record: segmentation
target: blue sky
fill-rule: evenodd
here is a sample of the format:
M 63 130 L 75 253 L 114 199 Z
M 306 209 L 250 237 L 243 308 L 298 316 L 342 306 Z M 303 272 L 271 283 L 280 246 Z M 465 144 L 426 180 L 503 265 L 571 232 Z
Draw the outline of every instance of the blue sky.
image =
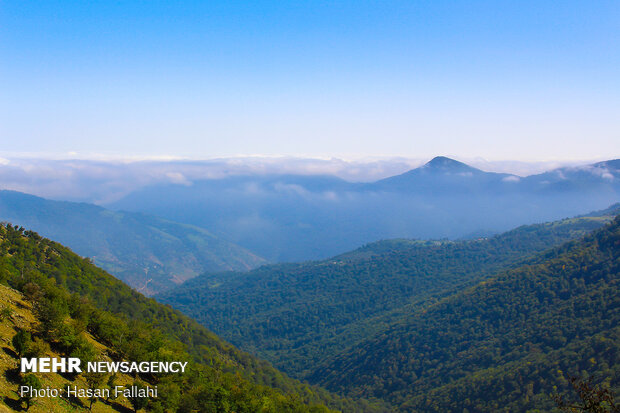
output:
M 201 158 L 255 154 L 336 157 L 393 156 L 428 157 L 439 154 L 490 159 L 543 160 L 620 158 L 620 3 L 595 1 L 427 1 L 313 1 L 196 2 L 148 1 L 7 1 L 0 3 L 0 137 L 3 154 L 71 154 L 81 157 L 99 154 L 114 156 L 173 156 Z

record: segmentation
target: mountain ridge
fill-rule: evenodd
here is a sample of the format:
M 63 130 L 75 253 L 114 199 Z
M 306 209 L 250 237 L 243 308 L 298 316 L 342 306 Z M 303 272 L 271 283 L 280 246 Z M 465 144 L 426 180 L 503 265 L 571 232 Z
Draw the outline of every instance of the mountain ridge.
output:
M 267 261 L 251 252 L 217 237 L 203 228 L 179 223 L 137 212 L 113 211 L 92 204 L 49 200 L 20 192 L 1 190 L 0 195 L 0 219 L 27 227 L 66 244 L 79 254 L 91 258 L 96 263 L 136 288 L 146 293 L 151 293 L 165 289 L 206 271 L 245 270 L 261 265 Z
M 220 237 L 251 250 L 273 262 L 282 261 L 291 262 L 327 258 L 379 239 L 400 238 L 437 239 L 442 238 L 457 239 L 473 234 L 499 233 L 520 225 L 559 219 L 603 208 L 620 200 L 620 172 L 617 159 L 580 167 L 563 168 L 527 177 L 483 171 L 446 157 L 437 157 L 422 166 L 399 175 L 369 183 L 357 183 L 306 175 L 248 175 L 195 181 L 189 186 L 169 184 L 145 187 L 110 205 L 114 209 L 139 211 L 207 228 Z

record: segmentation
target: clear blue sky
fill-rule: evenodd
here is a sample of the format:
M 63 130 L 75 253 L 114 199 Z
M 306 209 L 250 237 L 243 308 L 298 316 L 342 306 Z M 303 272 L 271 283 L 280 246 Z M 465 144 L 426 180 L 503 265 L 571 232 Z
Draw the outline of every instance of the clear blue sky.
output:
M 422 157 L 438 154 L 520 160 L 620 158 L 620 1 L 252 1 L 10 1 L 0 2 L 0 153 L 143 155 L 167 155 L 200 158 L 246 154 L 320 156 L 361 156 L 390 155 Z

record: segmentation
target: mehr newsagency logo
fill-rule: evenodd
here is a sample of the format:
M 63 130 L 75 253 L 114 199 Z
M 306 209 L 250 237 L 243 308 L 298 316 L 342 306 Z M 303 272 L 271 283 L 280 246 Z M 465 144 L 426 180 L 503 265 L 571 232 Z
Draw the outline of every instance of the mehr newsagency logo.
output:
M 80 358 L 21 358 L 21 373 L 90 373 L 113 374 L 119 373 L 126 374 L 184 373 L 189 362 L 175 361 L 144 361 L 140 362 L 118 361 L 92 361 L 83 366 Z M 83 388 L 69 385 L 63 388 L 39 388 L 22 384 L 19 391 L 20 397 L 99 397 L 106 398 L 111 396 L 116 397 L 123 396 L 127 398 L 157 398 L 157 386 L 150 387 L 126 386 L 117 385 L 110 388 Z

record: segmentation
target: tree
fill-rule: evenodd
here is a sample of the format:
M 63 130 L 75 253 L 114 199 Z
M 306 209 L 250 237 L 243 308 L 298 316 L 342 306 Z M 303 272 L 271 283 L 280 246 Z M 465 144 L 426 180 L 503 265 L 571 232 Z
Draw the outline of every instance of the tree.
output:
M 113 374 L 109 376 L 106 384 L 107 386 L 110 390 L 110 392 L 108 392 L 108 397 L 106 398 L 106 402 L 110 400 L 111 399 L 115 400 L 117 396 L 115 395 L 116 393 L 112 390 L 114 390 L 117 382 L 117 374 L 115 371 Z
M 89 389 L 94 390 L 102 387 L 103 384 L 106 380 L 106 375 L 102 373 L 94 372 L 89 372 L 87 371 L 82 374 L 86 382 Z M 93 396 L 89 397 L 89 410 L 92 410 L 92 407 L 98 398 L 94 396 L 95 392 L 93 390 Z
M 13 311 L 10 307 L 6 306 L 5 306 L 0 309 L 0 321 L 4 321 L 6 319 L 10 319 L 13 315 Z
M 27 351 L 32 341 L 30 332 L 26 331 L 22 329 L 19 329 L 12 339 L 12 343 L 19 357 L 22 357 Z
M 144 397 L 140 397 L 136 396 L 129 397 L 129 400 L 135 412 L 147 406 L 148 402 L 148 398 Z M 139 389 L 146 389 L 146 386 L 142 383 L 138 381 L 134 381 L 133 386 L 137 387 Z
M 41 384 L 38 378 L 34 374 L 30 373 L 24 376 L 21 382 L 21 386 L 26 386 L 32 389 L 36 390 L 41 389 Z M 27 392 L 21 394 L 24 394 L 20 397 L 20 401 L 26 402 L 26 411 L 28 411 L 32 404 L 35 398 L 32 394 L 33 393 L 29 391 Z
M 559 409 L 565 412 L 574 413 L 620 413 L 620 405 L 616 405 L 612 393 L 606 388 L 598 388 L 592 385 L 592 379 L 582 380 L 576 377 L 570 377 L 569 379 L 573 389 L 577 394 L 579 400 L 575 402 L 568 402 L 561 395 L 557 394 L 553 396 L 555 402 Z
M 44 356 L 50 352 L 50 346 L 44 339 L 35 338 L 28 347 L 28 349 L 24 352 L 24 356 L 28 358 L 36 358 Z
M 35 303 L 40 301 L 43 298 L 44 294 L 40 286 L 34 283 L 30 282 L 26 283 L 22 289 L 25 298 L 30 301 Z

